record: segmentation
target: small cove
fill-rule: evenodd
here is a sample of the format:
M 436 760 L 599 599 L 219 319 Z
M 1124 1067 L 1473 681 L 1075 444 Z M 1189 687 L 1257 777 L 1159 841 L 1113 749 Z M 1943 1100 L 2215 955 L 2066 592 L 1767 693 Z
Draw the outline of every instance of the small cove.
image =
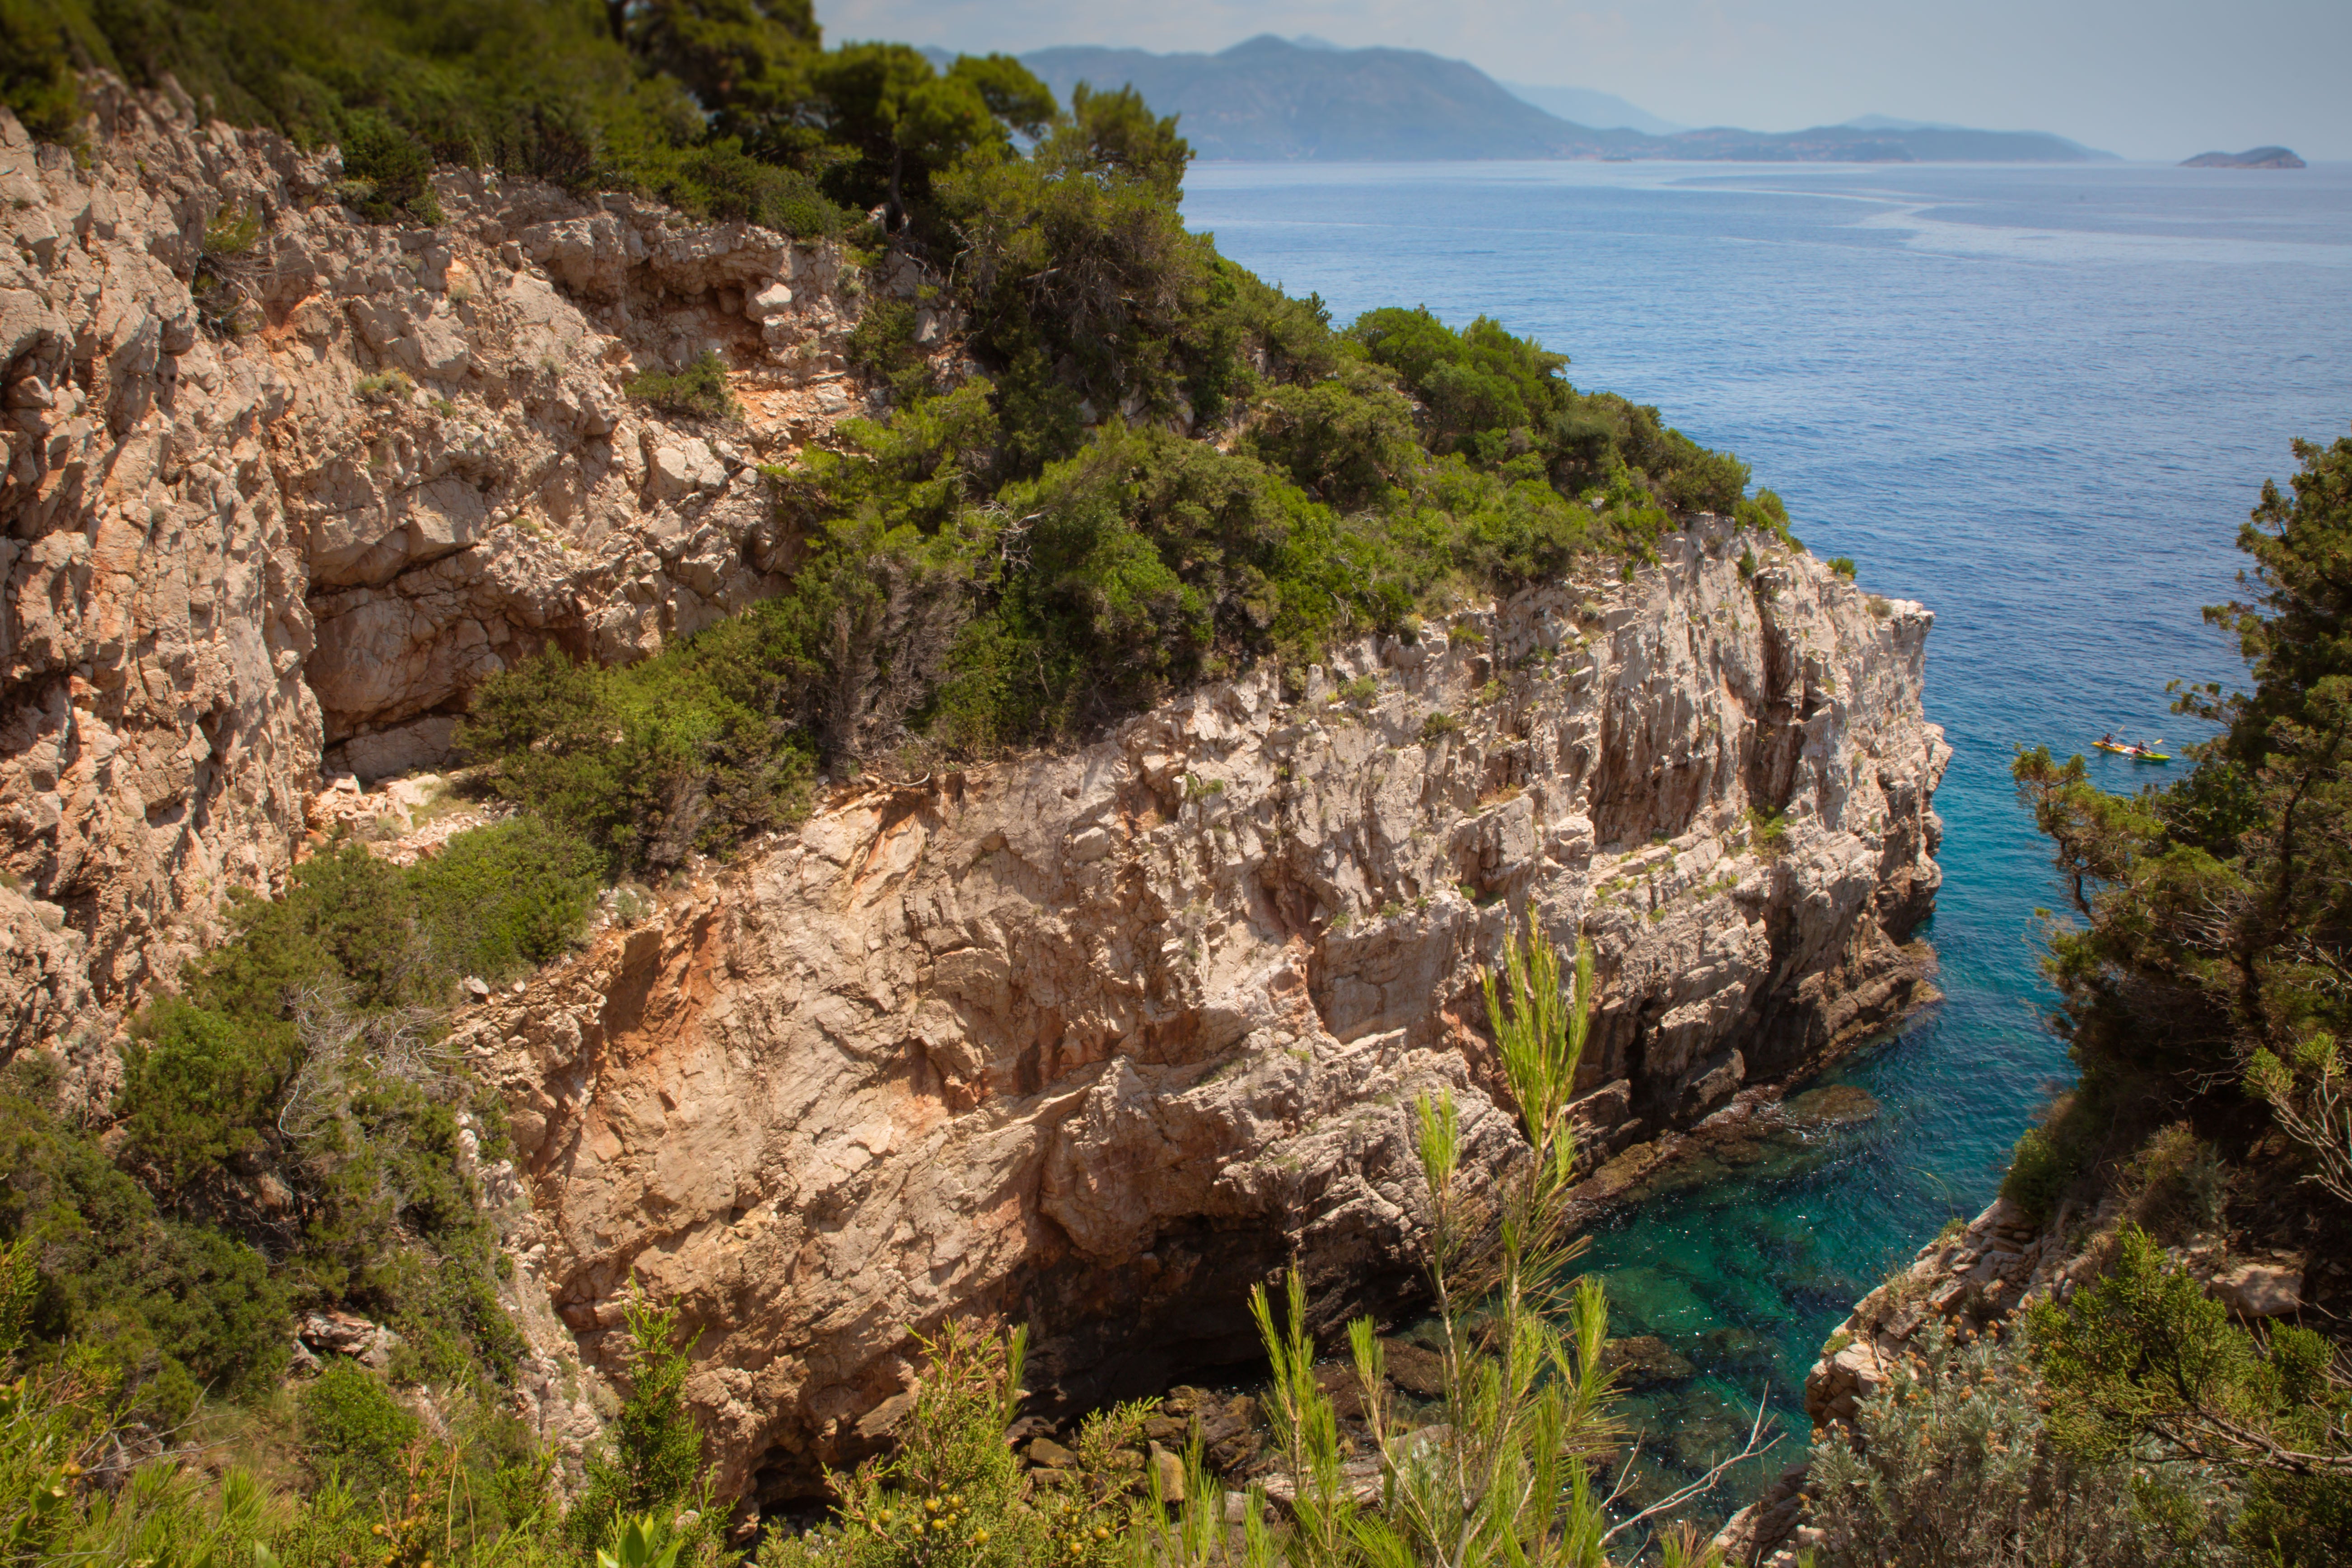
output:
M 1801 1455 L 1802 1374 L 1851 1303 L 1947 1222 L 1989 1202 L 2011 1143 L 2069 1069 L 2037 972 L 2037 910 L 2059 901 L 2040 843 L 2007 781 L 2016 744 L 2083 752 L 2106 729 L 2183 744 L 2197 733 L 2168 710 L 2167 680 L 2237 680 L 2237 658 L 2198 612 L 2233 590 L 2236 533 L 2263 479 L 2291 472 L 2290 437 L 2331 441 L 2352 417 L 2352 164 L 2275 174 L 2105 165 L 2053 168 L 1520 164 L 1197 166 L 1187 189 L 1187 220 L 1266 279 L 1326 299 L 1340 322 L 1374 305 L 1423 303 L 1454 325 L 1484 312 L 1574 357 L 1570 379 L 1659 405 L 1669 423 L 1748 460 L 1817 555 L 1853 557 L 1864 586 L 1933 608 L 1927 704 L 1956 752 L 1936 805 L 1947 826 L 1934 942 L 1947 1000 L 1814 1085 L 1876 1114 L 1817 1120 L 1690 1166 L 1597 1230 L 1586 1263 L 1609 1284 L 1614 1334 L 1657 1336 L 1669 1354 L 1629 1402 L 1662 1483 L 1737 1447 L 1760 1393 L 1784 1420 L 1780 1447 L 1700 1514 L 1716 1518 Z M 2094 777 L 2121 790 L 2175 773 L 2091 752 Z

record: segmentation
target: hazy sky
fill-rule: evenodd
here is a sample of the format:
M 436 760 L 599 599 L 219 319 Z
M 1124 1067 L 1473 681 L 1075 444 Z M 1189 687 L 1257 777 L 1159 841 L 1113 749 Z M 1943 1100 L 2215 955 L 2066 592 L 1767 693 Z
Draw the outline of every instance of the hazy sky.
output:
M 817 0 L 828 39 L 891 38 L 974 52 L 1091 42 L 1165 50 L 1218 50 L 1255 33 L 1313 34 L 1350 47 L 1388 44 L 1465 58 L 1500 79 L 1611 90 L 1672 121 L 1783 131 L 1875 112 L 1986 128 L 2049 130 L 2129 157 L 2175 160 L 2203 151 L 2283 142 L 2310 158 L 2352 159 L 2352 95 L 2344 70 L 2352 55 L 2352 0 L 1664 0 L 1620 5 L 1532 0 Z

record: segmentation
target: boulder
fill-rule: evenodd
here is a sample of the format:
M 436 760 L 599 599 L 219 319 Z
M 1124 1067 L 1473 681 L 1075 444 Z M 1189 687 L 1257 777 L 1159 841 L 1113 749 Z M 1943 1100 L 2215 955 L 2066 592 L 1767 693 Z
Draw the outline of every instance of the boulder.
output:
M 2248 1262 L 2216 1275 L 2208 1281 L 2208 1292 L 2241 1317 L 2267 1318 L 2294 1315 L 2303 1309 L 2304 1270 L 2299 1263 Z

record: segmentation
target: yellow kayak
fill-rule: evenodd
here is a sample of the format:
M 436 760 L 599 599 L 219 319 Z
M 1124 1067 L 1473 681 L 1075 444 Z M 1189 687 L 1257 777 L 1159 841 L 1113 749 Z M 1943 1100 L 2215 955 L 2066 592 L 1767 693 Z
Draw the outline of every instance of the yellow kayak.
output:
M 2096 749 L 2130 757 L 2137 762 L 2168 763 L 2171 760 L 2170 755 L 2134 745 L 2104 741 L 2094 743 Z

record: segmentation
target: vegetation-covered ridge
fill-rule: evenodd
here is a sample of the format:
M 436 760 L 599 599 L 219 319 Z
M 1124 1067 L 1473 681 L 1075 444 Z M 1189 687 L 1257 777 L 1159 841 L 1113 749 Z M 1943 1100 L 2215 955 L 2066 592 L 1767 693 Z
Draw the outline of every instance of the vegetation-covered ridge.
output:
M 585 191 L 634 188 L 696 213 L 847 235 L 880 281 L 910 258 L 931 281 L 916 300 L 872 289 L 854 350 L 895 411 L 772 475 L 796 563 L 788 593 L 651 664 L 623 672 L 533 667 L 480 690 L 466 742 L 508 797 L 589 840 L 616 869 L 665 868 L 789 817 L 815 772 L 967 758 L 1074 737 L 1179 687 L 1266 657 L 1309 661 L 1340 638 L 1413 629 L 1419 616 L 1559 574 L 1582 552 L 1643 554 L 1675 513 L 1710 509 L 1784 531 L 1787 519 L 1770 492 L 1746 499 L 1746 468 L 1664 426 L 1654 409 L 1570 385 L 1559 356 L 1484 319 L 1457 332 L 1423 310 L 1376 310 L 1340 332 L 1318 300 L 1286 298 L 1185 231 L 1177 205 L 1191 148 L 1135 94 L 1075 89 L 1066 110 L 1013 59 L 961 58 L 943 72 L 903 45 L 824 46 L 806 0 L 501 0 L 484 5 L 256 0 L 5 0 L 0 90 L 39 134 L 76 138 L 82 70 L 105 67 L 144 87 L 172 79 L 213 113 L 342 148 L 351 206 L 370 218 L 433 221 L 436 162 L 494 166 Z M 732 416 L 716 360 L 639 374 L 631 390 L 679 416 Z M 944 317 L 954 341 L 943 349 L 924 329 Z
M 1845 1431 L 1814 1450 L 1821 1556 L 1836 1564 L 2069 1563 L 2325 1565 L 2352 1563 L 2352 1353 L 2345 1331 L 2352 1230 L 2352 1091 L 2339 1042 L 2352 1025 L 2352 440 L 2294 447 L 2302 466 L 2286 490 L 2268 484 L 2242 534 L 2243 598 L 2205 612 L 2236 637 L 2253 676 L 2249 691 L 2180 690 L 2179 709 L 2219 726 L 2182 778 L 2126 796 L 2096 788 L 2083 759 L 2021 751 L 2013 767 L 2020 793 L 2051 842 L 2069 908 L 2050 916 L 2048 970 L 2080 1080 L 2019 1143 L 2002 1194 L 2057 1238 L 2066 1263 L 2054 1289 L 1998 1337 L 1954 1338 L 1931 1331 Z
M 1785 536 L 1786 512 L 1769 491 L 1748 498 L 1745 466 L 1664 426 L 1655 410 L 1568 383 L 1566 359 L 1483 318 L 1456 331 L 1425 310 L 1376 310 L 1339 331 L 1318 300 L 1293 300 L 1217 255 L 1212 238 L 1185 232 L 1177 205 L 1190 149 L 1133 95 L 1079 92 L 1066 113 L 1041 97 L 1025 151 L 990 140 L 898 180 L 867 241 L 884 267 L 910 256 L 937 281 L 918 300 L 875 297 L 853 344 L 892 410 L 770 474 L 795 563 L 789 591 L 658 658 L 625 671 L 573 669 L 554 654 L 478 689 L 462 742 L 509 799 L 580 833 L 622 868 L 665 868 L 790 816 L 809 777 L 859 767 L 921 768 L 1074 739 L 1182 687 L 1268 658 L 1311 663 L 1338 642 L 1374 632 L 1413 635 L 1422 616 L 1563 574 L 1580 556 L 1644 557 L 1678 512 L 1719 511 Z M 951 349 L 917 342 L 935 316 L 957 324 Z

